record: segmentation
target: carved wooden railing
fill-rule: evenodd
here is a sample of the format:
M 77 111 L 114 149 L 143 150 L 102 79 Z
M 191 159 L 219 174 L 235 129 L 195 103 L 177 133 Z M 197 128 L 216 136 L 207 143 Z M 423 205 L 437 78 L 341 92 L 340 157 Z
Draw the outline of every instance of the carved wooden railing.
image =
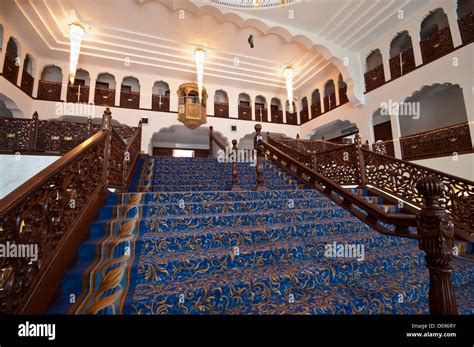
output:
M 37 98 L 41 100 L 54 101 L 60 101 L 61 97 L 61 93 L 62 85 L 60 82 L 54 82 L 41 80 L 39 81 L 38 90 L 38 94 Z
M 66 97 L 67 102 L 71 102 L 76 103 L 76 102 L 83 103 L 88 103 L 89 101 L 90 87 L 88 86 L 81 86 L 70 84 L 69 83 L 67 90 L 67 99 Z
M 458 23 L 463 43 L 466 44 L 474 40 L 474 13 L 472 12 L 458 20 Z
M 289 142 L 283 141 L 287 139 L 269 137 L 269 134 L 267 134 L 267 140 L 269 144 L 282 151 L 288 154 L 294 158 L 298 161 L 311 168 L 313 164 L 313 160 L 311 154 L 304 151 L 302 151 L 298 148 L 294 148 L 294 146 L 290 145 Z
M 214 115 L 215 117 L 219 117 L 228 118 L 229 116 L 229 105 L 228 103 L 224 103 L 214 102 Z
M 453 50 L 454 47 L 449 26 L 447 26 L 433 33 L 427 38 L 421 41 L 420 42 L 421 51 L 424 64 L 431 62 L 435 60 L 441 56 L 448 53 Z
M 32 96 L 33 91 L 34 79 L 26 70 L 23 70 L 21 82 L 21 89 L 27 94 L 31 96 Z
M 366 72 L 364 75 L 365 80 L 366 92 L 368 92 L 384 84 L 385 83 L 385 79 L 384 70 L 383 64 L 380 64 L 380 65 L 371 70 Z
M 120 106 L 123 107 L 137 109 L 139 108 L 140 100 L 140 92 L 136 92 L 130 91 L 132 92 L 125 91 L 121 91 L 120 96 Z
M 283 111 L 279 110 L 271 110 L 271 122 L 273 123 L 282 124 L 283 122 Z
M 97 213 L 103 201 L 107 187 L 125 188 L 125 177 L 129 178 L 140 153 L 141 128 L 137 129 L 129 144 L 119 148 L 113 145 L 118 141 L 122 141 L 112 128 L 110 110 L 105 110 L 102 129 L 15 190 L 0 201 L 0 243 L 17 246 L 26 245 L 37 249 L 37 259 L 22 257 L 0 257 L 0 314 L 44 313 L 59 289 L 61 277 L 73 262 L 77 249 L 87 234 L 87 229 Z M 115 176 L 110 172 L 116 172 L 119 163 L 122 170 L 121 179 L 114 182 Z
M 152 110 L 159 111 L 169 112 L 170 108 L 170 97 L 165 95 L 152 94 Z
M 288 171 L 325 195 L 376 230 L 386 235 L 418 239 L 420 248 L 426 253 L 426 264 L 430 274 L 429 304 L 430 314 L 454 314 L 458 313 L 451 277 L 452 249 L 454 245 L 454 238 L 453 225 L 450 214 L 446 212 L 442 205 L 443 184 L 436 175 L 418 176 L 419 180 L 411 183 L 416 185 L 416 189 L 423 198 L 421 211 L 418 215 L 396 214 L 389 214 L 344 188 L 339 184 L 321 174 L 265 141 L 260 141 L 267 157 L 276 162 Z M 357 146 L 359 164 L 364 168 L 362 151 L 372 152 L 362 149 L 359 140 Z M 360 170 L 361 183 L 365 182 L 365 170 Z M 373 153 L 373 155 L 393 160 L 392 158 Z M 409 189 L 414 189 L 412 184 Z
M 95 88 L 95 90 L 94 103 L 99 106 L 109 106 L 113 107 L 115 104 L 115 98 L 116 90 L 114 89 L 99 88 Z
M 394 142 L 393 140 L 388 140 L 386 141 L 379 141 L 372 144 L 372 150 L 377 153 L 382 154 L 393 157 L 395 157 L 395 153 Z
M 16 62 L 15 57 L 12 57 L 7 54 L 6 53 L 5 57 L 3 69 L 3 76 L 12 83 L 16 85 L 17 83 L 18 76 L 19 70 L 19 66 Z
M 250 120 L 252 119 L 252 108 L 249 106 L 245 106 L 239 105 L 238 108 L 238 117 L 239 119 Z
M 307 140 L 303 139 L 281 138 L 272 138 L 274 141 L 279 142 L 284 145 L 298 151 L 303 154 L 311 154 L 320 153 L 339 148 L 349 146 L 346 144 L 339 144 L 328 141 L 322 140 Z
M 460 124 L 438 129 L 400 138 L 400 144 L 403 159 L 411 160 L 435 156 L 458 154 L 461 152 L 472 150 L 471 136 L 468 122 Z
M 300 112 L 300 120 L 301 124 L 305 123 L 306 122 L 310 119 L 308 107 L 306 105 Z
M 255 115 L 255 116 L 256 121 L 264 122 L 268 122 L 268 112 L 267 108 L 256 108 Z
M 315 118 L 321 115 L 322 113 L 321 106 L 321 102 L 316 102 L 311 105 L 311 117 L 314 118 Z
M 297 115 L 297 113 L 295 112 L 291 113 L 287 111 L 286 112 L 286 122 L 287 124 L 296 125 L 298 124 Z
M 72 149 L 100 130 L 102 126 L 92 124 L 92 119 L 88 119 L 87 123 L 83 123 L 69 122 L 57 120 L 39 120 L 39 115 L 35 112 L 32 119 L 12 118 L 6 118 L 0 117 L 0 151 L 13 153 L 18 152 L 50 152 L 65 153 Z M 124 141 L 128 141 L 136 131 L 137 127 L 121 126 L 114 126 L 114 128 L 119 134 Z
M 413 71 L 416 67 L 414 56 L 413 48 L 411 47 L 397 55 L 389 59 L 390 71 L 392 79 L 399 77 Z

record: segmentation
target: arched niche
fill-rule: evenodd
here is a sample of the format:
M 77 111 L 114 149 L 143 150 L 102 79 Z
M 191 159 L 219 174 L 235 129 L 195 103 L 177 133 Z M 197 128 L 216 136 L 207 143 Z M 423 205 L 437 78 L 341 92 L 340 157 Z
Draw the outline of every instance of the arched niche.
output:
M 270 107 L 271 113 L 271 122 L 274 123 L 283 123 L 283 114 L 281 100 L 275 97 L 271 99 Z
M 38 99 L 53 101 L 60 101 L 61 97 L 62 84 L 63 78 L 63 73 L 61 68 L 55 65 L 48 65 L 43 68 L 38 86 Z
M 96 105 L 103 106 L 115 106 L 116 82 L 114 75 L 106 72 L 98 73 L 98 76 L 96 80 L 94 101 Z
M 454 48 L 447 15 L 442 8 L 437 8 L 436 10 L 430 11 L 422 21 L 420 25 L 420 40 L 421 38 L 420 46 L 424 65 L 436 59 L 449 52 Z
M 240 93 L 238 97 L 238 117 L 239 119 L 250 120 L 252 119 L 252 113 L 251 100 L 250 96 L 246 93 Z
M 169 84 L 164 81 L 158 81 L 154 83 L 152 90 L 152 109 L 158 111 L 169 112 L 170 108 L 170 91 Z
M 215 91 L 214 98 L 214 116 L 218 117 L 227 118 L 229 117 L 229 101 L 227 92 L 224 90 L 220 89 Z
M 257 95 L 255 99 L 255 120 L 261 122 L 268 122 L 268 115 L 267 102 L 265 97 L 260 95 Z

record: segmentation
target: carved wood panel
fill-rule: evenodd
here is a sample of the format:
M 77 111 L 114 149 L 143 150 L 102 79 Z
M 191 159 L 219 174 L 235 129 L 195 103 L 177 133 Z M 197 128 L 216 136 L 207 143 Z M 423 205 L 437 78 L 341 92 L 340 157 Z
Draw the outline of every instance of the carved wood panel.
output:
M 140 94 L 139 92 L 135 92 L 121 91 L 120 98 L 120 106 L 123 107 L 137 109 L 139 108 L 140 100 Z
M 369 71 L 364 74 L 365 84 L 366 88 L 366 92 L 368 92 L 384 84 L 385 80 L 383 64 L 380 64 L 380 65 Z
M 313 166 L 316 171 L 339 185 L 356 185 L 360 184 L 361 180 L 359 162 L 358 151 L 356 145 L 349 145 L 314 155 L 314 164 Z
M 162 95 L 152 94 L 152 110 L 158 111 L 169 112 L 170 110 L 170 97 L 168 96 Z
M 61 97 L 61 92 L 62 84 L 58 82 L 53 82 L 40 80 L 39 82 L 38 89 L 38 99 L 52 101 L 60 101 Z
M 271 109 L 271 122 L 274 123 L 282 124 L 283 122 L 283 112 L 280 110 Z
M 300 112 L 300 119 L 301 125 L 309 120 L 309 113 L 308 108 L 306 105 Z
M 339 95 L 340 105 L 342 105 L 348 102 L 349 102 L 349 100 L 347 96 L 347 86 L 346 86 L 339 88 Z
M 21 82 L 21 89 L 27 94 L 31 96 L 32 96 L 33 91 L 34 79 L 26 70 L 23 70 Z
M 229 107 L 228 103 L 223 103 L 215 102 L 214 105 L 214 115 L 215 117 L 219 117 L 228 118 L 229 116 Z
M 5 55 L 5 57 L 3 69 L 3 76 L 12 83 L 16 85 L 17 83 L 19 70 L 19 66 L 16 64 L 15 57 L 12 57 L 8 55 Z
M 296 125 L 298 124 L 297 116 L 297 112 L 291 113 L 287 111 L 286 114 L 286 120 L 287 124 Z
M 71 102 L 75 103 L 77 102 L 84 103 L 88 103 L 89 101 L 89 97 L 90 87 L 88 86 L 78 86 L 69 84 L 67 90 L 67 102 Z
M 29 119 L 13 118 L 3 118 L 3 116 L 0 120 L 0 149 L 5 150 L 25 150 L 29 148 L 30 140 L 30 135 L 33 125 L 33 120 Z
M 462 39 L 462 42 L 465 44 L 470 42 L 474 40 L 474 14 L 472 11 L 471 13 L 458 20 L 458 23 Z
M 94 103 L 99 106 L 114 106 L 115 104 L 115 97 L 116 91 L 115 89 L 95 88 L 95 90 Z
M 453 50 L 453 43 L 451 35 L 449 26 L 448 26 L 433 33 L 427 38 L 421 41 L 420 44 L 422 55 L 424 65 L 425 64 L 435 60 L 441 56 Z
M 256 121 L 263 122 L 268 122 L 268 110 L 265 108 L 256 108 L 256 112 L 255 117 L 256 117 Z
M 252 118 L 252 108 L 249 106 L 245 106 L 239 105 L 238 108 L 238 118 L 240 119 L 247 120 L 251 120 Z
M 314 118 L 315 118 L 321 115 L 322 111 L 321 110 L 321 102 L 317 102 L 311 105 L 311 117 Z

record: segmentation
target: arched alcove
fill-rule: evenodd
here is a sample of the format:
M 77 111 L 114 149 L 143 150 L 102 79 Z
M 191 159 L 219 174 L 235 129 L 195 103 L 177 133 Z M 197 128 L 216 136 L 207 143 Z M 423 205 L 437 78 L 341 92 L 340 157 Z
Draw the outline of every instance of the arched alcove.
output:
M 140 84 L 138 78 L 131 76 L 129 76 L 124 78 L 121 84 L 120 101 L 120 106 L 123 107 L 137 109 L 140 107 Z
M 332 79 L 327 81 L 326 82 L 324 86 L 324 99 L 323 97 L 324 103 L 324 112 L 327 112 L 336 107 L 336 103 L 335 86 L 334 82 Z
M 368 54 L 366 58 L 366 71 L 364 75 L 365 80 L 366 92 L 368 92 L 378 87 L 383 84 L 384 84 L 385 80 L 384 70 L 383 63 L 383 58 L 380 49 L 375 49 Z
M 421 41 L 420 44 L 423 61 L 425 64 L 430 62 L 449 52 L 454 48 L 447 16 L 442 8 L 438 8 L 428 13 L 421 23 L 420 28 L 420 37 Z
M 115 95 L 116 83 L 114 75 L 104 72 L 99 74 L 96 80 L 94 101 L 96 105 L 103 106 L 115 106 Z
M 268 114 L 266 98 L 260 95 L 257 95 L 255 99 L 255 120 L 261 122 L 268 122 Z
M 300 119 L 301 125 L 309 120 L 309 111 L 308 100 L 306 96 L 304 96 L 301 100 L 301 104 Z
M 169 84 L 164 81 L 158 81 L 154 83 L 152 90 L 152 109 L 158 111 L 169 112 L 170 108 L 170 91 Z
M 391 76 L 392 79 L 400 76 L 414 70 L 416 66 L 415 63 L 413 48 L 412 44 L 412 40 L 407 30 L 399 32 L 392 40 L 390 44 L 390 57 L 389 61 Z
M 311 117 L 314 118 L 315 118 L 321 115 L 322 114 L 321 99 L 319 89 L 315 89 L 312 93 L 311 100 Z
M 474 0 L 457 0 L 457 9 L 458 25 L 460 30 L 462 41 L 465 44 L 470 42 L 474 40 L 474 32 L 473 28 L 474 18 Z
M 279 98 L 272 98 L 271 101 L 270 105 L 271 113 L 271 122 L 274 123 L 283 123 L 283 115 L 282 106 L 281 102 Z
M 339 95 L 339 104 L 341 105 L 346 103 L 349 101 L 347 95 L 347 85 L 344 80 L 341 73 L 339 73 L 338 78 L 337 86 Z
M 7 43 L 5 55 L 5 59 L 3 69 L 3 73 L 4 77 L 12 83 L 16 85 L 18 79 L 20 59 L 20 47 L 17 39 L 13 37 L 10 37 Z
M 220 89 L 215 91 L 214 98 L 214 116 L 219 117 L 228 118 L 229 116 L 229 101 L 227 92 L 224 90 Z
M 238 117 L 239 119 L 250 120 L 252 119 L 252 114 L 251 99 L 249 95 L 245 93 L 240 93 L 238 97 Z
M 288 100 L 285 102 L 286 122 L 287 124 L 296 125 L 298 124 L 297 114 L 297 110 L 296 105 L 294 101 L 292 101 L 293 110 L 292 111 L 294 112 L 290 112 L 290 103 Z
M 23 65 L 23 68 L 21 80 L 21 89 L 26 93 L 31 96 L 32 96 L 34 81 L 34 64 L 32 56 L 30 54 L 26 54 Z
M 87 103 L 89 102 L 90 80 L 90 76 L 88 71 L 81 68 L 77 68 L 74 83 L 75 84 L 68 84 L 67 99 L 68 102 L 78 102 Z

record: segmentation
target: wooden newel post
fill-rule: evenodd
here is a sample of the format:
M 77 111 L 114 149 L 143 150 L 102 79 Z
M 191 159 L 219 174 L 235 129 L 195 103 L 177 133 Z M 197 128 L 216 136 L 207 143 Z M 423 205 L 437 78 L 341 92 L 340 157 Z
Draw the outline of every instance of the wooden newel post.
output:
M 424 204 L 420 212 L 417 217 L 418 232 L 421 237 L 419 240 L 419 248 L 426 253 L 425 259 L 427 268 L 429 269 L 430 280 L 429 295 L 429 304 L 430 314 L 449 314 L 454 315 L 458 313 L 454 289 L 452 283 L 451 277 L 452 273 L 452 264 L 454 241 L 454 227 L 451 217 L 439 203 L 439 200 L 443 193 L 444 184 L 435 176 L 421 178 L 415 186 L 424 199 Z
M 231 190 L 233 191 L 237 191 L 241 190 L 238 184 L 238 157 L 237 144 L 237 140 L 233 139 L 235 140 L 232 140 L 232 185 Z
M 106 108 L 103 115 L 102 120 L 102 130 L 107 132 L 107 136 L 105 145 L 104 150 L 104 170 L 102 180 L 103 189 L 108 189 L 108 179 L 109 165 L 109 161 L 111 145 L 111 136 L 112 122 L 112 118 L 110 108 Z
M 298 133 L 296 136 L 297 141 L 298 140 L 300 139 L 300 135 Z
M 28 146 L 30 150 L 35 150 L 36 148 L 37 137 L 38 133 L 39 117 L 38 112 L 35 111 L 32 117 L 32 121 L 29 136 L 29 142 Z
M 256 172 L 257 178 L 256 180 L 257 184 L 254 190 L 258 191 L 267 190 L 264 185 L 263 164 L 263 148 L 261 131 L 262 127 L 259 123 L 255 125 L 256 134 L 254 138 L 254 148 L 256 151 Z
M 213 126 L 210 126 L 209 129 L 209 157 L 213 157 L 213 142 L 212 138 L 213 132 Z

